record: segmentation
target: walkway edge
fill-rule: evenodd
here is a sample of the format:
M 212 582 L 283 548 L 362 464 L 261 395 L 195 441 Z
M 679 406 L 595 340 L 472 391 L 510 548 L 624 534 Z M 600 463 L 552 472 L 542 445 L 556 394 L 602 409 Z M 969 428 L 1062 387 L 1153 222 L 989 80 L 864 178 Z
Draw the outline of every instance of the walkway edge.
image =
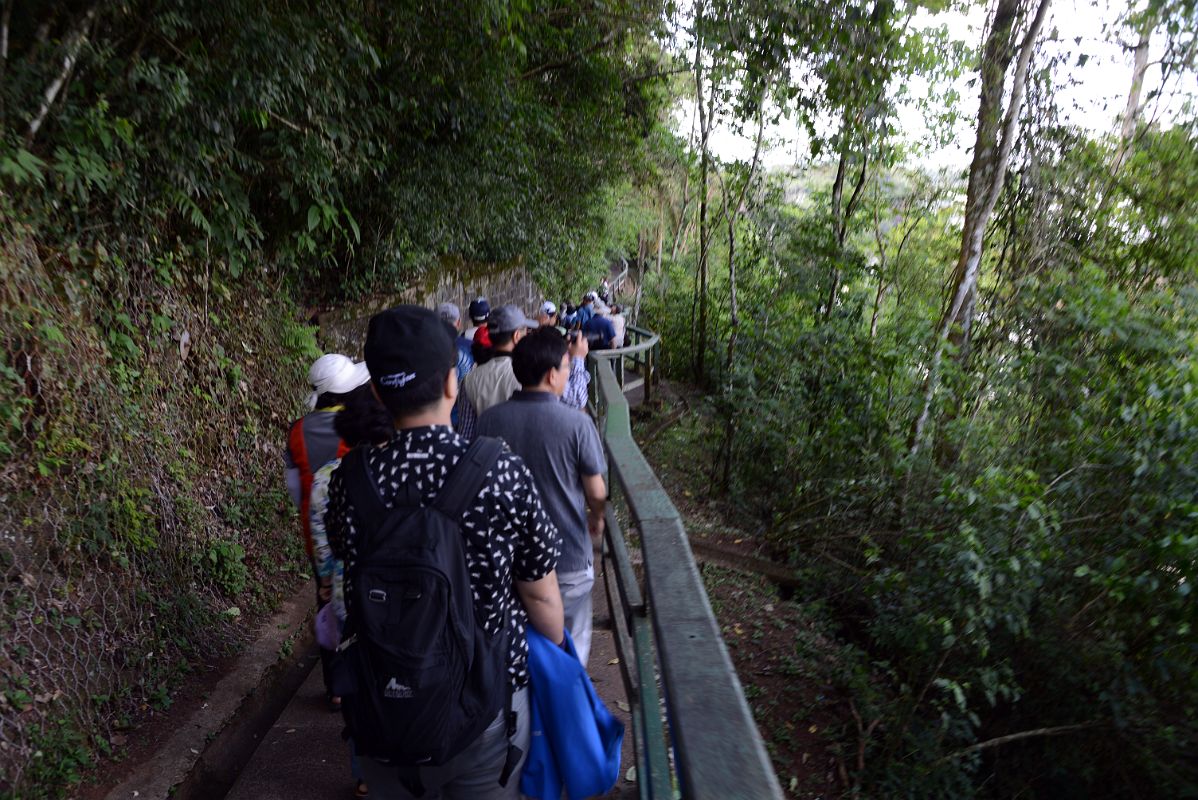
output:
M 138 766 L 125 780 L 106 795 L 106 800 L 186 800 L 221 797 L 227 792 L 262 737 L 311 670 L 315 645 L 310 618 L 314 602 L 311 581 L 306 581 L 263 626 L 259 637 L 237 658 L 234 668 L 220 680 L 203 703 L 149 759 Z

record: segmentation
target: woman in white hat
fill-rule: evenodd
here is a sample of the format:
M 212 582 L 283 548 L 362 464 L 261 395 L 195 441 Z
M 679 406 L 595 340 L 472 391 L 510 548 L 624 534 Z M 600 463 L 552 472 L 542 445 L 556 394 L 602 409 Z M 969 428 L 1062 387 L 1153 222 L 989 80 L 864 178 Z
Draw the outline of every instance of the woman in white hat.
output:
M 300 511 L 301 532 L 316 584 L 318 609 L 331 600 L 331 581 L 320 577 L 311 532 L 309 514 L 313 476 L 325 464 L 343 456 L 348 448 L 334 429 L 334 419 L 354 392 L 371 392 L 369 371 L 364 363 L 356 363 L 342 354 L 325 354 L 312 364 L 308 376 L 312 391 L 308 399 L 309 413 L 293 423 L 289 432 L 285 457 L 285 480 L 290 494 Z M 339 701 L 331 691 L 331 675 L 327 664 L 332 652 L 321 649 L 326 692 L 331 706 L 338 707 Z

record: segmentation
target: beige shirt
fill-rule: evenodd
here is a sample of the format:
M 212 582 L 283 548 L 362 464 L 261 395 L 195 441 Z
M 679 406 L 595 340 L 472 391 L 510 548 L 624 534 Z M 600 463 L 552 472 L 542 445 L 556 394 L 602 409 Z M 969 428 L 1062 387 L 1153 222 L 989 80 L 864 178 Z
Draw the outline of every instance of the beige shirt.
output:
M 473 368 L 463 380 L 463 391 L 478 416 L 494 405 L 508 401 L 514 392 L 521 389 L 512 369 L 510 355 L 502 354 L 493 358 L 485 364 Z

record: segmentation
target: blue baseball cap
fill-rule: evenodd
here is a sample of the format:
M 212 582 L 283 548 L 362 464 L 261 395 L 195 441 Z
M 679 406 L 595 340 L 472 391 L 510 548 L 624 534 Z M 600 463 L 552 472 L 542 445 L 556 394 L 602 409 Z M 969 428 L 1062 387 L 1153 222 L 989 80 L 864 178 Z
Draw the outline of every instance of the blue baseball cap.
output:
M 479 297 L 471 302 L 469 308 L 469 315 L 473 321 L 480 324 L 486 320 L 491 310 L 489 303 L 484 297 Z

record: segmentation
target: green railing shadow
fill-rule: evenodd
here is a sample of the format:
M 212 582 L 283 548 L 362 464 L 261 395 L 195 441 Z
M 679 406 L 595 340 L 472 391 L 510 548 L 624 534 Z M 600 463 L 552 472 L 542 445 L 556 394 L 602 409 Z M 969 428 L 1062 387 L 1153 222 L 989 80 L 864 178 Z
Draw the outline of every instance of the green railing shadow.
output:
M 784 796 L 721 636 L 679 514 L 631 435 L 629 407 L 616 366 L 631 357 L 641 368 L 647 398 L 652 387 L 653 357 L 659 338 L 647 330 L 630 328 L 640 339 L 627 348 L 590 354 L 592 410 L 608 456 L 610 493 L 626 502 L 632 527 L 639 536 L 644 565 L 644 590 L 638 581 L 617 515 L 608 506 L 604 553 L 605 583 L 631 716 L 640 798 L 656 800 L 678 796 L 692 800 L 781 800 Z M 666 700 L 664 713 L 658 691 L 658 672 Z M 667 744 L 672 744 L 672 766 Z

